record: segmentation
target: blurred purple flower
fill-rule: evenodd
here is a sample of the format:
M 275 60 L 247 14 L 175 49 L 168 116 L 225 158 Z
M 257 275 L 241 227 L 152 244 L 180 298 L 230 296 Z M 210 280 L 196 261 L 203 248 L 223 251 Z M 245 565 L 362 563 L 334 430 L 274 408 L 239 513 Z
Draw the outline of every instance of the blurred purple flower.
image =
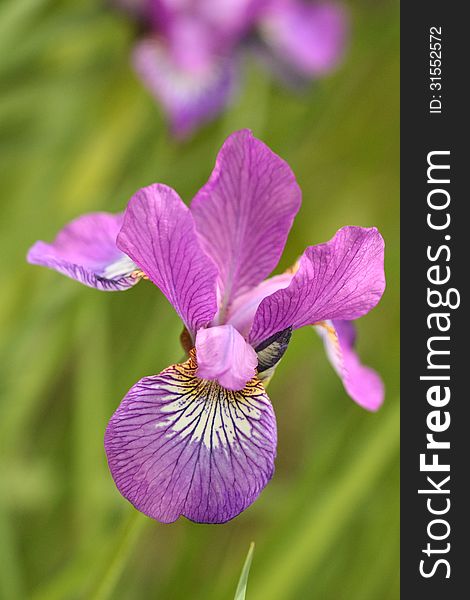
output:
M 289 166 L 246 129 L 230 135 L 220 151 L 212 174 L 188 208 L 173 189 L 158 183 L 138 191 L 130 201 L 123 217 L 99 213 L 83 216 L 62 230 L 52 245 L 37 241 L 28 254 L 28 261 L 55 269 L 92 287 L 104 290 L 125 290 L 144 277 L 152 281 L 167 297 L 184 323 L 183 344 L 188 353 L 188 361 L 168 367 L 159 374 L 142 379 L 130 389 L 110 421 L 104 440 L 111 473 L 120 492 L 138 509 L 158 521 L 172 522 L 181 515 L 198 522 L 221 523 L 236 516 L 254 501 L 273 474 L 276 449 L 276 421 L 265 387 L 287 348 L 293 329 L 313 325 L 324 339 L 329 358 L 351 397 L 363 407 L 375 411 L 383 401 L 383 384 L 375 372 L 361 364 L 354 350 L 354 329 L 350 321 L 366 314 L 377 304 L 384 290 L 383 239 L 375 228 L 342 227 L 328 243 L 308 247 L 293 270 L 267 279 L 279 260 L 301 201 L 301 191 Z
M 134 53 L 135 68 L 150 91 L 162 105 L 170 120 L 173 132 L 177 137 L 185 136 L 204 122 L 211 119 L 224 108 L 231 99 L 238 82 L 240 51 L 249 39 L 278 74 L 283 73 L 291 80 L 293 74 L 303 79 L 316 78 L 325 74 L 335 67 L 342 57 L 346 40 L 347 20 L 344 8 L 331 0 L 312 1 L 300 0 L 113 0 L 119 5 L 127 9 L 142 23 L 145 33 L 136 46 Z

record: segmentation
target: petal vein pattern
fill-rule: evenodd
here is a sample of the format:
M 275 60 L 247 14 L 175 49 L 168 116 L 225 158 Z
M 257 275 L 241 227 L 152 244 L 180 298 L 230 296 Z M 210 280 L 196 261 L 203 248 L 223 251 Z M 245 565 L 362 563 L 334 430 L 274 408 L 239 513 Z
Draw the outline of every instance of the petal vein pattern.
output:
M 203 247 L 216 264 L 219 272 L 219 283 L 222 300 L 222 311 L 228 307 L 233 299 L 264 280 L 276 266 L 282 253 L 294 218 L 300 207 L 302 193 L 288 164 L 274 153 L 248 130 L 242 130 L 231 135 L 224 144 L 218 155 L 215 167 L 207 184 L 200 190 L 191 203 L 191 210 Z
M 384 265 L 384 242 L 379 232 L 375 228 L 343 227 L 329 242 L 307 248 L 300 261 L 299 267 L 288 287 L 279 290 L 264 299 L 258 307 L 249 336 L 250 343 L 255 347 L 269 336 L 290 326 L 294 329 L 321 321 L 330 320 L 352 320 L 364 315 L 372 309 L 379 301 L 385 288 Z
M 172 522 L 182 515 L 196 522 L 221 523 L 235 517 L 254 501 L 273 474 L 276 448 L 276 425 L 273 409 L 262 384 L 255 378 L 241 392 L 231 392 L 219 386 L 216 382 L 200 380 L 195 375 L 197 366 L 194 353 L 186 363 L 169 367 L 157 376 L 144 378 L 131 389 L 110 421 L 105 435 L 105 446 L 112 475 L 120 492 L 137 508 L 149 516 L 163 522 Z
M 191 213 L 176 192 L 167 186 L 160 184 L 154 184 L 137 192 L 130 200 L 124 217 L 124 223 L 117 239 L 118 247 L 133 259 L 154 284 L 158 286 L 173 306 L 191 333 L 210 322 L 217 311 L 216 284 L 217 270 L 213 263 L 200 247 Z
M 116 247 L 116 238 L 122 225 L 123 215 L 99 212 L 82 215 L 68 223 L 57 235 L 53 243 L 37 242 L 29 249 L 27 258 L 28 262 L 53 269 L 90 287 L 105 291 L 116 291 L 125 290 L 135 285 L 141 279 L 133 274 L 137 267 L 133 261 Z

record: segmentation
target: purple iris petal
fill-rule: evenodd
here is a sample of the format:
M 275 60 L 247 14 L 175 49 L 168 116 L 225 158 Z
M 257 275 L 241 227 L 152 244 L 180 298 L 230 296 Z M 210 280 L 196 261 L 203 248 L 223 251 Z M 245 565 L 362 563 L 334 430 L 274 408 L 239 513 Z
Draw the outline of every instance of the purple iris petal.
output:
M 246 337 L 248 336 L 253 320 L 259 305 L 264 298 L 271 295 L 278 290 L 287 287 L 291 282 L 293 277 L 293 273 L 284 273 L 272 277 L 262 282 L 247 292 L 237 297 L 231 305 L 228 314 L 226 322 L 236 328 L 240 333 Z
M 216 165 L 209 180 L 193 199 L 191 210 L 204 248 L 216 263 L 219 271 L 219 285 L 221 296 L 221 309 L 220 322 L 224 322 L 224 313 L 237 295 L 247 291 L 267 277 L 277 264 L 284 248 L 288 233 L 301 202 L 301 193 L 290 167 L 249 131 L 244 129 L 231 135 L 225 142 L 217 157 Z
M 308 77 L 323 75 L 335 67 L 343 55 L 345 44 L 347 28 L 347 20 L 344 8 L 337 4 L 330 2 L 308 3 L 301 0 L 275 0 L 268 3 L 263 17 L 260 22 L 260 28 L 264 39 L 281 62 L 290 64 L 302 75 Z
M 273 474 L 276 449 L 276 426 L 274 412 L 262 384 L 256 380 L 251 381 L 243 391 L 235 392 L 225 390 L 216 383 L 198 379 L 195 375 L 197 366 L 193 356 L 186 363 L 169 367 L 157 376 L 144 378 L 130 390 L 108 424 L 105 437 L 105 447 L 112 476 L 120 492 L 139 510 L 149 516 L 162 522 L 172 522 L 182 515 L 196 522 L 220 523 L 230 520 L 249 506 L 257 497 Z
M 299 0 L 113 0 L 115 4 L 139 20 L 145 33 L 139 40 L 134 51 L 134 63 L 136 71 L 146 86 L 162 106 L 169 118 L 174 136 L 185 137 L 203 123 L 214 118 L 230 101 L 238 81 L 238 66 L 241 50 L 246 44 L 246 40 L 260 34 L 277 71 L 287 70 L 303 77 L 319 76 L 327 72 L 337 64 L 343 53 L 347 29 L 345 11 L 333 2 L 310 3 Z
M 62 229 L 51 244 L 40 241 L 36 242 L 30 249 L 27 256 L 28 262 L 53 269 L 90 287 L 106 291 L 118 291 L 130 288 L 139 281 L 139 277 L 133 277 L 132 273 L 136 270 L 136 264 L 116 247 L 116 238 L 122 224 L 123 218 L 122 214 L 115 215 L 107 213 L 91 213 L 75 219 Z
M 262 301 L 256 313 L 249 337 L 250 343 L 255 346 L 273 334 L 290 326 L 294 329 L 326 320 L 352 320 L 364 315 L 376 305 L 382 296 L 385 287 L 384 266 L 384 242 L 376 228 L 344 227 L 337 232 L 333 239 L 326 243 L 307 248 L 300 260 L 299 267 L 289 286 L 276 292 Z
M 239 332 L 231 324 L 198 330 L 196 338 L 196 349 L 198 364 L 197 376 L 203 379 L 216 380 L 223 387 L 230 390 L 241 390 L 246 386 L 247 382 L 255 377 L 258 361 L 256 353 Z
M 169 117 L 173 133 L 178 137 L 186 136 L 198 126 L 216 116 L 230 100 L 235 90 L 237 75 L 237 65 L 232 57 L 211 56 L 210 61 L 202 56 L 200 50 L 193 55 L 186 50 L 185 55 L 174 56 L 162 41 L 156 38 L 146 38 L 137 44 L 134 53 L 134 63 L 136 70 L 149 90 L 162 105 Z M 181 63 L 188 60 L 191 56 L 200 66 L 193 71 Z
M 324 341 L 327 354 L 335 370 L 341 378 L 347 392 L 354 401 L 367 410 L 375 411 L 382 405 L 384 397 L 384 385 L 378 374 L 369 367 L 362 365 L 354 349 L 355 339 L 355 331 L 352 322 L 335 320 L 326 322 L 315 327 Z
M 210 31 L 206 23 L 197 19 L 190 17 L 182 17 L 174 22 L 168 40 L 171 56 L 176 67 L 192 75 L 202 77 L 213 69 L 214 60 L 216 55 L 213 43 L 213 36 L 210 35 Z
M 173 306 L 189 331 L 193 333 L 210 322 L 217 311 L 216 284 L 217 270 L 213 263 L 200 247 L 191 213 L 175 191 L 165 185 L 155 184 L 138 191 L 129 202 L 124 217 L 124 222 L 117 240 L 118 247 L 133 259 L 154 284 L 158 286 Z

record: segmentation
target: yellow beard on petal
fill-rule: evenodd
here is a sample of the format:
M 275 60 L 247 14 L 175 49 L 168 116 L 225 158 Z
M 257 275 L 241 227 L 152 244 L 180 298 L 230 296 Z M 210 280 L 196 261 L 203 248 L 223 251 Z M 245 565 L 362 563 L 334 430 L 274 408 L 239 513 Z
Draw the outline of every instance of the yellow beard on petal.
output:
M 261 419 L 261 411 L 260 398 L 265 398 L 265 388 L 262 382 L 256 377 L 249 381 L 243 390 L 235 391 L 224 389 L 217 381 L 201 379 L 196 374 L 198 368 L 195 348 L 189 350 L 189 357 L 187 361 L 168 368 L 165 372 L 171 372 L 171 378 L 166 387 L 167 393 L 181 398 L 181 407 L 187 406 L 189 402 L 195 406 L 194 410 L 203 411 L 204 416 L 191 434 L 195 440 L 200 440 L 208 447 L 218 444 L 220 440 L 212 435 L 212 431 L 223 431 L 223 443 L 230 443 L 236 434 L 233 424 L 234 419 L 237 424 L 237 428 L 247 436 L 252 436 L 251 422 Z M 178 419 L 173 427 L 175 431 L 186 430 L 188 423 L 192 418 L 191 410 L 186 418 Z M 173 403 L 170 410 L 174 412 L 175 408 Z M 212 426 L 207 427 L 208 421 Z
M 144 280 L 149 280 L 149 277 L 140 269 L 136 269 L 130 274 L 131 278 L 135 279 Z
M 244 396 L 255 395 L 264 389 L 264 385 L 260 380 L 257 375 L 249 381 L 247 383 L 244 389 L 239 391 L 228 390 L 224 388 L 218 383 L 215 381 L 202 379 L 197 377 L 196 374 L 198 366 L 196 352 L 196 348 L 191 348 L 189 351 L 189 359 L 183 363 L 175 365 L 175 367 L 185 379 L 189 378 L 193 378 L 198 382 L 203 382 L 206 384 L 213 384 L 225 392 L 228 396 L 236 399 L 240 393 L 244 395 Z

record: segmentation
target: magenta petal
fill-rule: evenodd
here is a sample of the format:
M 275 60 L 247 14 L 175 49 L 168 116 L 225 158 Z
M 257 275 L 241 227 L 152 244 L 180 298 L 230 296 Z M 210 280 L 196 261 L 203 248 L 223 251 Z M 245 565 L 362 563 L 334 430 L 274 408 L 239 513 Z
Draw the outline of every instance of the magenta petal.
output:
M 384 264 L 384 241 L 376 228 L 344 227 L 337 232 L 333 239 L 326 243 L 307 248 L 300 260 L 299 267 L 291 283 L 287 288 L 279 290 L 262 301 L 256 313 L 250 333 L 249 340 L 254 347 L 275 333 L 290 326 L 294 329 L 326 320 L 352 320 L 364 315 L 376 305 L 382 296 L 385 287 Z
M 197 377 L 204 379 L 217 381 L 221 386 L 230 390 L 241 390 L 246 386 L 247 382 L 255 377 L 258 359 L 255 351 L 231 324 L 198 330 L 196 337 L 196 353 L 198 365 Z
M 191 210 L 204 247 L 219 269 L 219 283 L 222 301 L 222 313 L 227 309 L 234 298 L 264 280 L 276 266 L 284 248 L 288 233 L 301 202 L 301 193 L 290 167 L 249 131 L 244 129 L 231 135 L 225 142 L 217 157 L 216 165 L 208 182 L 198 193 L 191 204 Z
M 382 405 L 384 397 L 384 385 L 379 375 L 369 367 L 362 365 L 354 349 L 355 333 L 353 324 L 348 321 L 335 321 L 326 322 L 316 327 L 316 329 L 324 341 L 326 351 L 331 363 L 343 382 L 346 391 L 355 402 L 367 410 L 375 411 Z
M 149 278 L 166 296 L 191 333 L 210 322 L 217 311 L 216 286 L 217 272 L 215 266 L 199 245 L 191 213 L 175 191 L 165 185 L 155 184 L 138 191 L 129 201 L 124 218 L 124 222 L 117 243 L 120 249 L 130 256 Z
M 333 2 L 306 3 L 302 0 L 275 0 L 268 5 L 261 23 L 262 36 L 282 63 L 290 63 L 302 76 L 311 77 L 323 75 L 335 67 L 342 57 L 347 36 L 347 18 L 343 7 Z
M 106 291 L 116 291 L 128 289 L 139 281 L 139 277 L 133 277 L 132 273 L 136 270 L 136 264 L 116 247 L 116 238 L 122 224 L 123 218 L 122 214 L 96 213 L 90 213 L 74 220 L 62 229 L 51 244 L 40 241 L 36 242 L 29 250 L 27 258 L 28 262 L 53 269 L 90 287 Z
M 178 137 L 186 136 L 203 123 L 211 120 L 223 109 L 230 100 L 234 92 L 236 83 L 236 64 L 232 59 L 215 57 L 202 68 L 192 70 L 177 63 L 168 49 L 160 40 L 149 38 L 141 41 L 136 47 L 134 53 L 134 61 L 135 69 L 150 92 L 163 107 L 169 118 L 173 134 Z
M 246 337 L 250 331 L 253 320 L 259 305 L 264 298 L 271 295 L 279 289 L 283 289 L 291 283 L 293 276 L 291 273 L 284 273 L 272 277 L 262 282 L 247 292 L 237 297 L 231 305 L 227 317 L 226 322 L 236 328 L 242 335 Z
M 276 425 L 273 409 L 262 384 L 254 379 L 242 392 L 229 392 L 214 383 L 195 378 L 196 364 L 192 357 L 186 363 L 169 367 L 157 376 L 144 378 L 130 390 L 109 422 L 105 436 L 105 447 L 112 476 L 119 490 L 138 510 L 161 522 L 172 522 L 182 515 L 196 522 L 221 523 L 234 518 L 254 501 L 272 476 L 276 451 Z

